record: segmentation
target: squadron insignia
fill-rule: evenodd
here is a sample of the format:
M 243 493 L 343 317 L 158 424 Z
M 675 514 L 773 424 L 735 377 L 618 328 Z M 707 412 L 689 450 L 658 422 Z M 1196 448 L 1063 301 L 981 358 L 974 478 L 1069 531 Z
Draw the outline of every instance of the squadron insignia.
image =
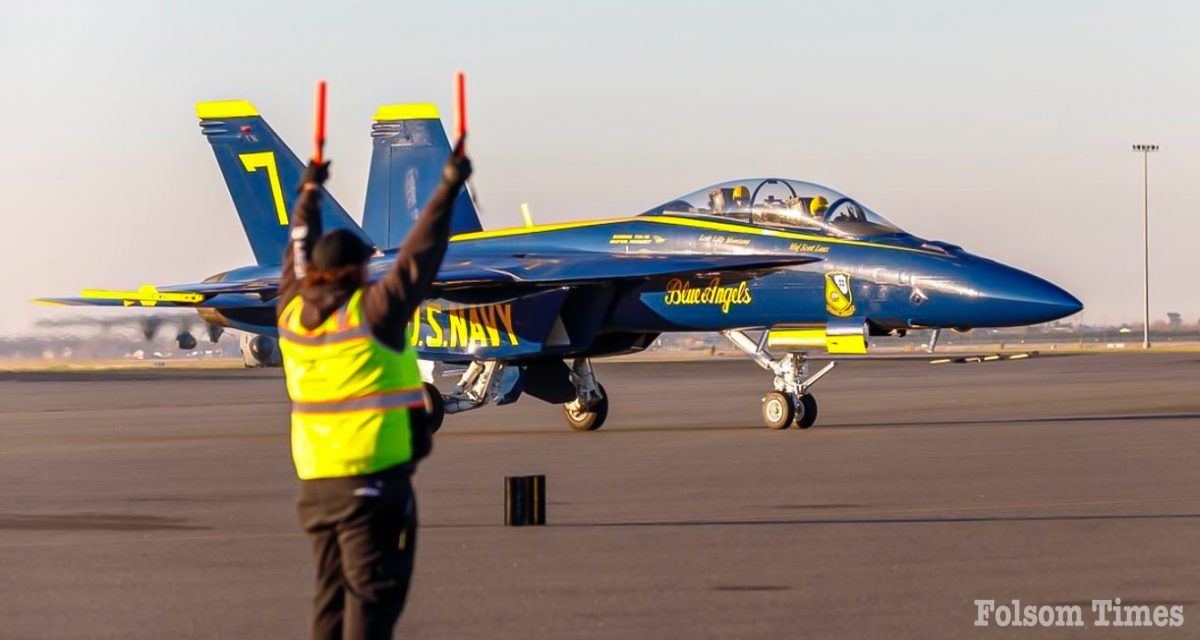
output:
M 850 317 L 857 311 L 853 301 L 853 295 L 851 287 L 851 275 L 846 272 L 830 272 L 825 274 L 825 292 L 826 306 L 828 313 L 836 317 Z

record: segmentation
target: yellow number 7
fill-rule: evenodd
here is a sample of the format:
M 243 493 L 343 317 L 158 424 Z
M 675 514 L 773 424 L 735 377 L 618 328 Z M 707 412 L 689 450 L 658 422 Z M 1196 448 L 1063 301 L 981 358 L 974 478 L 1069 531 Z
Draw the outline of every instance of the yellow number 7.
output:
M 284 200 L 274 153 L 270 151 L 240 154 L 239 158 L 247 172 L 254 173 L 260 168 L 266 168 L 279 225 L 288 226 L 289 222 Z

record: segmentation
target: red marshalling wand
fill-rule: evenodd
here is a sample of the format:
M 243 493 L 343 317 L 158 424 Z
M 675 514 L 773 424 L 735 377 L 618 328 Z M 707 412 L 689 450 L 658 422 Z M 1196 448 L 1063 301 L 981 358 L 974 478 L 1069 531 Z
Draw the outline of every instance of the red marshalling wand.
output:
M 317 85 L 314 133 L 314 148 L 311 160 L 312 164 L 319 164 L 323 162 L 323 148 L 325 140 L 326 102 L 326 82 L 322 79 Z M 300 227 L 291 229 L 290 235 L 293 249 L 293 263 L 292 267 L 296 278 L 302 280 L 306 277 L 308 257 L 305 250 L 305 240 L 307 233 L 307 227 Z
M 455 110 L 456 142 L 462 140 L 466 134 L 467 130 L 467 120 L 465 90 L 465 75 L 462 71 L 456 72 L 455 85 Z M 464 143 L 461 149 L 461 153 L 465 155 L 466 151 Z
M 323 148 L 325 141 L 326 99 L 326 82 L 322 80 L 318 82 L 317 89 L 315 119 L 314 150 L 312 158 L 314 163 L 319 163 L 323 162 Z

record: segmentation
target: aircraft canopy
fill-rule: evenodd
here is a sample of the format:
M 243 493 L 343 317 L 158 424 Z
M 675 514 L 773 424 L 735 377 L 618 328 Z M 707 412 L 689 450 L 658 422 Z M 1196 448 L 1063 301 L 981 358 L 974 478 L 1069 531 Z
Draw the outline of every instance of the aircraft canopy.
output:
M 857 201 L 824 186 L 801 181 L 776 178 L 750 178 L 716 184 L 678 198 L 647 211 L 643 215 L 679 215 L 719 217 L 759 225 L 828 233 L 842 236 L 863 237 L 904 233 L 901 229 Z

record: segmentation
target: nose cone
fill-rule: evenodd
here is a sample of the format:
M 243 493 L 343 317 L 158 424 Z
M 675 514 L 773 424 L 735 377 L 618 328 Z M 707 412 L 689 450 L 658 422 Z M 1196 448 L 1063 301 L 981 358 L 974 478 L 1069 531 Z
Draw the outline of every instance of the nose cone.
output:
M 987 265 L 981 280 L 980 292 L 989 303 L 988 307 L 997 315 L 995 325 L 1028 325 L 1053 321 L 1069 316 L 1082 310 L 1083 304 L 1067 291 L 1041 278 L 1008 266 L 986 260 Z

